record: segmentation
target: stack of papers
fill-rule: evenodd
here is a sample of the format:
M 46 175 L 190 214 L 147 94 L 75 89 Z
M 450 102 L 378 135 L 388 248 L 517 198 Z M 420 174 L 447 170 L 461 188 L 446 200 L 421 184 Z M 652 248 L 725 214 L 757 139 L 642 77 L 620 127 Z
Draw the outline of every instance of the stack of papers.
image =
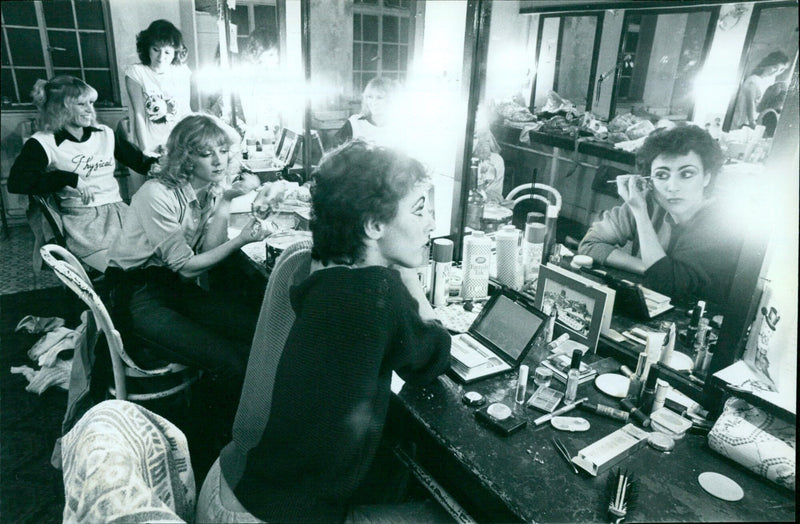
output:
M 641 286 L 642 291 L 644 296 L 648 312 L 651 318 L 673 308 L 670 297 L 659 293 L 643 286 Z

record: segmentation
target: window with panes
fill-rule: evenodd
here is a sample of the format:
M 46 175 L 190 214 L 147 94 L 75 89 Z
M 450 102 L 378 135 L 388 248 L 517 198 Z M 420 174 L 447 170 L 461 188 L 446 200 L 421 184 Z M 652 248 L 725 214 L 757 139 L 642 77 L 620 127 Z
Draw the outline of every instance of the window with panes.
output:
M 353 96 L 359 96 L 368 82 L 376 76 L 384 76 L 401 81 L 405 81 L 413 43 L 414 23 L 414 0 L 354 0 L 353 41 Z
M 106 0 L 42 0 L 3 1 L 0 5 L 2 17 L 2 82 L 0 93 L 3 108 L 19 106 L 23 108 L 32 103 L 30 92 L 37 79 L 47 79 L 64 74 L 79 77 L 98 91 L 97 107 L 120 105 L 119 87 L 117 83 L 111 38 L 111 31 Z
M 230 17 L 231 23 L 236 25 L 237 31 L 237 42 L 239 54 L 244 51 L 249 34 L 256 29 L 266 29 L 270 35 L 275 35 L 275 40 L 278 41 L 278 24 L 276 7 L 275 3 L 269 4 L 257 2 L 238 0 L 235 9 L 230 10 Z

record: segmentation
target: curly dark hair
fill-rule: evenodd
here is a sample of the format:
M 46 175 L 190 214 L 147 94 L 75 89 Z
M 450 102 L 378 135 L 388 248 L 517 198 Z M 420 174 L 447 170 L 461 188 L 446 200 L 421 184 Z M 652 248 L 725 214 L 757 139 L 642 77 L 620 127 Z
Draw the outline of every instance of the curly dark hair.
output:
M 173 46 L 175 50 L 175 55 L 172 64 L 177 65 L 185 63 L 188 54 L 187 49 L 184 43 L 181 31 L 170 22 L 163 19 L 153 21 L 145 30 L 139 32 L 136 38 L 136 46 L 138 55 L 142 64 L 149 66 L 151 63 L 149 51 L 152 46 L 158 44 Z
M 313 237 L 312 257 L 324 264 L 331 262 L 350 265 L 363 260 L 366 234 L 365 226 L 370 219 L 384 223 L 391 221 L 397 215 L 398 203 L 412 188 L 415 184 L 427 181 L 428 177 L 421 163 L 397 151 L 372 145 L 360 140 L 354 140 L 346 143 L 326 155 L 313 175 L 311 229 Z
M 718 143 L 706 130 L 694 125 L 676 126 L 671 129 L 658 129 L 650 134 L 636 154 L 636 163 L 639 173 L 646 176 L 650 174 L 651 164 L 656 157 L 663 154 L 669 156 L 687 155 L 691 150 L 700 157 L 703 164 L 704 172 L 711 175 L 711 180 L 708 186 L 709 191 L 713 187 L 716 177 L 724 161 L 724 155 Z

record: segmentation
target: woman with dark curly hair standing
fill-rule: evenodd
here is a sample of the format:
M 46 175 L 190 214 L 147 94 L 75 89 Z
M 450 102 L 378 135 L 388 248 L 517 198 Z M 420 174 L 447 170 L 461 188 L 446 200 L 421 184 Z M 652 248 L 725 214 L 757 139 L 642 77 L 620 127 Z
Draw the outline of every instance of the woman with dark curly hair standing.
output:
M 191 94 L 191 72 L 186 64 L 187 50 L 181 33 L 173 24 L 166 20 L 156 20 L 146 29 L 138 34 L 136 41 L 137 52 L 141 63 L 132 65 L 125 72 L 125 80 L 132 111 L 132 139 L 145 153 L 156 154 L 161 146 L 165 145 L 170 132 L 181 118 L 191 112 L 190 102 Z M 132 181 L 131 193 L 135 191 L 144 180 L 135 177 Z
M 704 130 L 695 126 L 681 126 L 653 132 L 637 152 L 638 175 L 627 175 L 617 178 L 618 191 L 625 203 L 606 212 L 592 225 L 579 245 L 579 253 L 591 256 L 598 263 L 644 275 L 645 286 L 675 298 L 693 296 L 717 302 L 725 301 L 736 265 L 741 242 L 726 216 L 723 205 L 713 195 L 714 184 L 724 159 L 718 143 Z

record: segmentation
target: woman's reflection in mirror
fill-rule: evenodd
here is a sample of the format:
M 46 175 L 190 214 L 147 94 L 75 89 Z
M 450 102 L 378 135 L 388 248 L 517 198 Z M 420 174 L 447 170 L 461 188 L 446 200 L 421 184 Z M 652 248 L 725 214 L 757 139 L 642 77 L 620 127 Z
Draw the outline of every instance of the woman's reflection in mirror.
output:
M 396 129 L 391 125 L 395 118 L 395 104 L 399 90 L 398 82 L 390 78 L 378 76 L 370 80 L 363 91 L 361 112 L 350 117 L 337 132 L 335 137 L 336 143 L 341 144 L 352 139 L 360 139 L 386 147 L 394 145 L 398 138 Z
M 650 178 L 628 174 L 617 179 L 619 193 L 625 203 L 606 212 L 592 225 L 579 246 L 579 253 L 588 255 L 601 264 L 643 275 L 645 286 L 677 299 L 695 297 L 720 303 L 727 298 L 731 280 L 737 263 L 741 240 L 727 219 L 723 204 L 713 197 L 714 183 L 724 158 L 717 142 L 704 130 L 695 126 L 682 126 L 667 130 L 655 130 L 637 152 L 638 172 Z
M 762 59 L 743 83 L 738 93 L 731 129 L 738 129 L 744 126 L 755 127 L 758 123 L 759 111 L 758 106 L 768 88 L 776 82 L 776 78 L 784 72 L 790 65 L 790 58 L 781 51 L 773 51 Z

